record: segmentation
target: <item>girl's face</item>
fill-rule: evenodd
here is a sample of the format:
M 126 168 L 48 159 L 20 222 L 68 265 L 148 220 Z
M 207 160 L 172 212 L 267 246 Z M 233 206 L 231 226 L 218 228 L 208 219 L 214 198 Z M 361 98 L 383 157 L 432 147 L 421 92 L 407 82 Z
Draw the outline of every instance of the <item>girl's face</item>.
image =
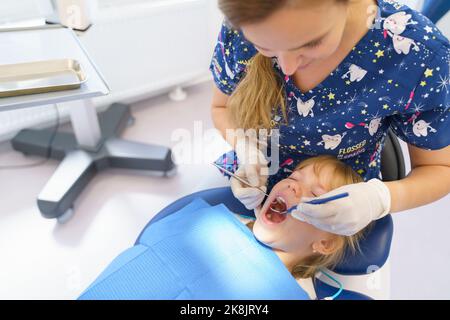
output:
M 315 197 L 330 191 L 326 181 L 331 181 L 333 172 L 332 168 L 328 167 L 321 168 L 321 177 L 316 176 L 313 165 L 309 165 L 301 169 L 294 171 L 289 177 L 276 184 L 272 189 L 266 201 L 260 211 L 256 213 L 257 218 L 253 227 L 253 232 L 256 238 L 261 242 L 273 248 L 287 252 L 303 254 L 308 253 L 312 253 L 314 243 L 331 240 L 335 235 L 321 230 L 307 223 L 294 218 L 290 215 L 283 215 L 283 220 L 270 215 L 271 211 L 269 208 L 270 203 L 278 197 L 282 197 L 289 208 L 298 204 L 302 197 Z
M 342 40 L 347 19 L 347 6 L 334 0 L 321 1 L 298 8 L 283 8 L 277 11 L 261 22 L 241 25 L 241 29 L 246 39 L 250 41 L 261 54 L 268 57 L 277 57 L 278 64 L 285 75 L 292 75 L 298 70 L 306 70 L 312 66 L 317 66 L 321 60 L 325 60 L 336 52 Z

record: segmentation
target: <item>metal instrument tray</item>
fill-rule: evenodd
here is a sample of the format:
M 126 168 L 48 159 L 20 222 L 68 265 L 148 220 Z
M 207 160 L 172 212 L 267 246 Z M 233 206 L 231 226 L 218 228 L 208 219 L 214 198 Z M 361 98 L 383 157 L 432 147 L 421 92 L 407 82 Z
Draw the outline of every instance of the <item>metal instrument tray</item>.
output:
M 57 60 L 50 60 L 4 65 L 0 65 L 0 97 L 8 97 L 57 91 L 73 89 L 79 88 L 82 83 L 86 82 L 87 78 L 81 67 L 80 63 L 76 60 L 70 59 L 61 59 Z

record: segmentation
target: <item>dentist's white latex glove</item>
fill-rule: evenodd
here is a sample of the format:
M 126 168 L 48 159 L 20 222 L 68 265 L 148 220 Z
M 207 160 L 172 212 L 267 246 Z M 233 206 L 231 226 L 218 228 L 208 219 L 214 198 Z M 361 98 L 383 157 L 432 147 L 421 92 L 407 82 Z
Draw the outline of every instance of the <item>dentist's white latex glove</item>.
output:
M 387 186 L 380 180 L 375 178 L 365 182 L 358 183 L 343 186 L 315 198 L 303 197 L 299 205 L 291 213 L 293 217 L 311 224 L 322 230 L 337 234 L 348 236 L 355 234 L 361 230 L 374 220 L 380 219 L 390 212 L 391 200 L 390 192 Z M 321 199 L 344 192 L 348 192 L 349 196 L 331 201 L 323 204 L 308 204 L 304 202 L 314 199 Z
M 231 176 L 231 189 L 233 194 L 247 209 L 252 210 L 256 208 L 261 205 L 264 199 L 265 194 L 255 187 L 251 187 L 244 184 L 235 178 Z M 267 193 L 267 189 L 266 185 L 267 181 L 267 176 L 263 175 L 259 176 L 258 185 L 261 185 L 260 189 Z M 235 173 L 238 177 L 245 179 L 245 175 L 244 168 L 240 167 Z
M 256 141 L 246 138 L 242 138 L 237 140 L 235 151 L 239 161 L 239 167 L 235 174 L 244 180 L 249 182 L 253 187 L 251 187 L 242 183 L 233 177 L 230 179 L 232 191 L 235 197 L 243 203 L 246 208 L 250 210 L 254 209 L 261 204 L 265 196 L 266 195 L 256 188 L 258 187 L 267 193 L 268 166 L 268 162 L 263 153 L 258 149 Z

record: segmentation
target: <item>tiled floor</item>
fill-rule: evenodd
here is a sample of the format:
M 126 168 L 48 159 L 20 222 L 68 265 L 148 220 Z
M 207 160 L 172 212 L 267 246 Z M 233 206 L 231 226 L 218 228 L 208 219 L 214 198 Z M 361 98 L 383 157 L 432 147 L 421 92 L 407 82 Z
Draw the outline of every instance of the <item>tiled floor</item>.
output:
M 105 267 L 119 252 L 132 245 L 140 231 L 154 214 L 168 204 L 184 195 L 203 189 L 228 184 L 209 163 L 228 148 L 218 135 L 207 130 L 212 128 L 209 109 L 212 82 L 188 88 L 188 100 L 181 102 L 172 102 L 164 96 L 139 103 L 132 107 L 137 122 L 127 129 L 122 136 L 127 139 L 144 142 L 161 144 L 173 147 L 178 159 L 193 160 L 192 164 L 180 163 L 177 174 L 171 178 L 157 178 L 138 172 L 114 169 L 103 171 L 95 177 L 76 202 L 74 217 L 64 225 L 42 218 L 36 206 L 36 196 L 59 163 L 52 160 L 40 167 L 17 170 L 0 170 L 0 250 L 1 254 L 0 273 L 0 299 L 71 299 L 76 297 Z M 413 298 L 450 298 L 450 278 L 446 271 L 450 269 L 450 252 L 447 235 L 450 224 L 450 195 L 443 199 L 430 205 L 395 215 L 395 232 L 391 255 L 392 271 L 392 297 L 402 299 Z M 12 150 L 8 143 L 0 146 L 0 164 L 33 161 Z M 196 160 L 181 150 L 190 143 L 196 150 L 195 154 L 204 154 Z M 192 140 L 185 140 L 181 145 L 179 138 L 181 133 L 189 133 Z

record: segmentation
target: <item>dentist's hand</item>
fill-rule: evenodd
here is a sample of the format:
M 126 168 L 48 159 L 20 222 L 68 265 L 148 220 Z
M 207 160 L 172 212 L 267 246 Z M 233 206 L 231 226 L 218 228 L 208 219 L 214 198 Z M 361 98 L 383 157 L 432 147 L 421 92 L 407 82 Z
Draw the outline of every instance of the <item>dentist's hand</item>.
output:
M 267 191 L 268 167 L 268 162 L 263 153 L 258 149 L 256 141 L 243 138 L 237 140 L 235 151 L 239 161 L 239 167 L 235 174 L 246 181 L 248 181 L 253 187 L 247 186 L 236 179 L 232 177 L 231 180 L 231 188 L 234 196 L 244 204 L 246 208 L 250 210 L 254 209 L 261 204 L 265 196 L 258 188 L 258 187 L 265 192 Z
M 231 177 L 231 189 L 233 194 L 247 209 L 252 210 L 257 208 L 264 200 L 265 194 L 255 187 L 250 187 L 242 183 L 234 177 Z M 265 192 L 267 192 L 266 181 L 267 183 L 267 176 L 260 176 L 258 184 L 263 186 L 259 187 Z M 235 173 L 238 177 L 245 179 L 244 168 L 239 168 Z
M 311 224 L 322 230 L 337 234 L 349 236 L 355 234 L 361 230 L 374 220 L 380 219 L 390 212 L 391 200 L 390 192 L 388 188 L 383 182 L 378 179 L 372 179 L 366 182 L 345 185 L 315 198 L 304 197 L 295 210 L 291 213 L 293 217 Z M 323 204 L 308 204 L 304 202 L 314 199 L 320 199 L 344 192 L 348 192 L 349 196 L 331 201 Z

